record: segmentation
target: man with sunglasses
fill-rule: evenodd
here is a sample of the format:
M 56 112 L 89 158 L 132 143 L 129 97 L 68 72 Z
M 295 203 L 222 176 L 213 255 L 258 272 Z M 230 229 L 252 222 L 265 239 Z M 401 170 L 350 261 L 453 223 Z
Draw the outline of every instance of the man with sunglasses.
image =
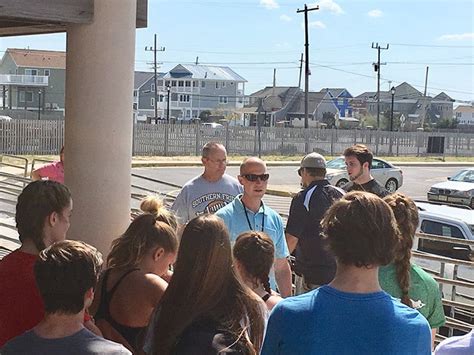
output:
M 175 200 L 171 208 L 177 216 L 180 227 L 180 231 L 188 221 L 197 216 L 206 213 L 213 213 L 233 200 L 238 194 L 242 192 L 242 187 L 235 178 L 225 174 L 227 163 L 227 153 L 225 148 L 222 144 L 215 142 L 209 142 L 203 146 L 201 160 L 204 167 L 204 172 L 200 175 L 187 182 L 182 188 Z
M 313 152 L 307 155 L 302 159 L 298 173 L 301 178 L 301 185 L 303 189 L 292 200 L 286 228 L 286 239 L 289 249 L 295 256 L 295 264 L 294 269 L 296 276 L 295 282 L 297 295 L 307 292 L 331 281 L 335 275 L 336 267 L 334 256 L 327 249 L 326 243 L 320 234 L 321 230 L 320 223 L 323 216 L 333 203 L 344 195 L 344 191 L 331 185 L 325 178 L 326 172 L 326 160 L 322 155 Z
M 229 204 L 217 211 L 216 215 L 223 219 L 229 231 L 231 239 L 232 245 L 240 234 L 252 230 L 265 232 L 273 240 L 275 247 L 275 259 L 274 266 L 269 276 L 271 288 L 275 290 L 277 285 L 280 293 L 283 297 L 290 296 L 292 287 L 291 280 L 291 270 L 287 259 L 289 253 L 284 234 L 283 223 L 281 217 L 261 200 L 266 192 L 269 175 L 267 172 L 266 164 L 260 159 L 255 157 L 251 157 L 244 160 L 240 167 L 240 174 L 238 177 L 239 182 L 243 185 L 244 193 L 238 196 Z

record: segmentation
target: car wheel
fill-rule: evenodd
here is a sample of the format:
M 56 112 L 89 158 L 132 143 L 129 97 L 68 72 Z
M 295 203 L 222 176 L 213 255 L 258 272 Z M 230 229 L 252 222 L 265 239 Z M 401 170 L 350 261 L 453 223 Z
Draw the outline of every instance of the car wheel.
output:
M 339 188 L 341 188 L 346 184 L 348 183 L 348 180 L 344 179 L 342 179 L 338 181 L 335 186 Z
M 397 189 L 398 188 L 398 184 L 396 180 L 392 178 L 391 178 L 386 182 L 385 187 L 390 193 L 394 193 Z

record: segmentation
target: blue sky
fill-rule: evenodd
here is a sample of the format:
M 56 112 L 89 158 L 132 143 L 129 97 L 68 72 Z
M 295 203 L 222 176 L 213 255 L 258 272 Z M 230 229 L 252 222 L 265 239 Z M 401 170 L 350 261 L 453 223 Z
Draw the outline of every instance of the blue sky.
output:
M 345 87 L 355 96 L 363 92 L 376 90 L 376 76 L 371 64 L 376 60 L 377 51 L 371 48 L 372 41 L 384 46 L 389 43 L 389 49 L 382 52 L 382 74 L 381 89 L 386 90 L 405 81 L 423 91 L 426 66 L 429 66 L 428 93 L 434 95 L 443 91 L 456 100 L 474 100 L 474 94 L 474 8 L 472 0 L 322 0 L 308 3 L 309 8 L 319 3 L 320 10 L 309 12 L 310 32 L 310 61 L 311 65 L 310 90 L 317 91 L 325 87 Z M 159 45 L 167 48 L 157 56 L 162 63 L 160 71 L 170 70 L 175 64 L 195 62 L 197 55 L 201 64 L 210 63 L 229 66 L 246 79 L 246 95 L 272 84 L 273 68 L 277 68 L 277 85 L 298 85 L 299 60 L 304 47 L 303 15 L 295 12 L 304 7 L 304 2 L 288 0 L 149 0 L 148 28 L 138 30 L 136 40 L 136 70 L 151 69 L 152 53 L 144 51 L 145 46 L 153 45 L 153 34 L 158 33 Z M 52 35 L 0 38 L 0 52 L 10 47 L 65 50 L 65 34 Z

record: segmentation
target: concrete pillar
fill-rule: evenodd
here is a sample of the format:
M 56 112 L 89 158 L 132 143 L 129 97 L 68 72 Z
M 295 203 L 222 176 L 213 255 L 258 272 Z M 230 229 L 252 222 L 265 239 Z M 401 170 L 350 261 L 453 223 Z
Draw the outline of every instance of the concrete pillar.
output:
M 131 165 L 133 89 L 136 14 L 136 0 L 95 0 L 94 5 L 94 20 L 92 24 L 84 25 L 70 25 L 67 29 L 65 138 L 65 183 L 71 190 L 73 198 L 73 214 L 68 238 L 82 240 L 94 245 L 105 255 L 109 250 L 111 241 L 125 231 L 130 221 Z

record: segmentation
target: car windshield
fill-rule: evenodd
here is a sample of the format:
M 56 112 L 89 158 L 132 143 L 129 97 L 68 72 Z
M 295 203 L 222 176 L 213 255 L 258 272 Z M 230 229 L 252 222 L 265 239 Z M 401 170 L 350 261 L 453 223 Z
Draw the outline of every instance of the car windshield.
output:
M 345 161 L 344 158 L 340 157 L 327 162 L 326 166 L 327 168 L 336 169 L 346 169 Z
M 457 174 L 450 178 L 452 179 L 449 180 L 454 181 L 467 182 L 474 183 L 474 170 L 462 170 Z

